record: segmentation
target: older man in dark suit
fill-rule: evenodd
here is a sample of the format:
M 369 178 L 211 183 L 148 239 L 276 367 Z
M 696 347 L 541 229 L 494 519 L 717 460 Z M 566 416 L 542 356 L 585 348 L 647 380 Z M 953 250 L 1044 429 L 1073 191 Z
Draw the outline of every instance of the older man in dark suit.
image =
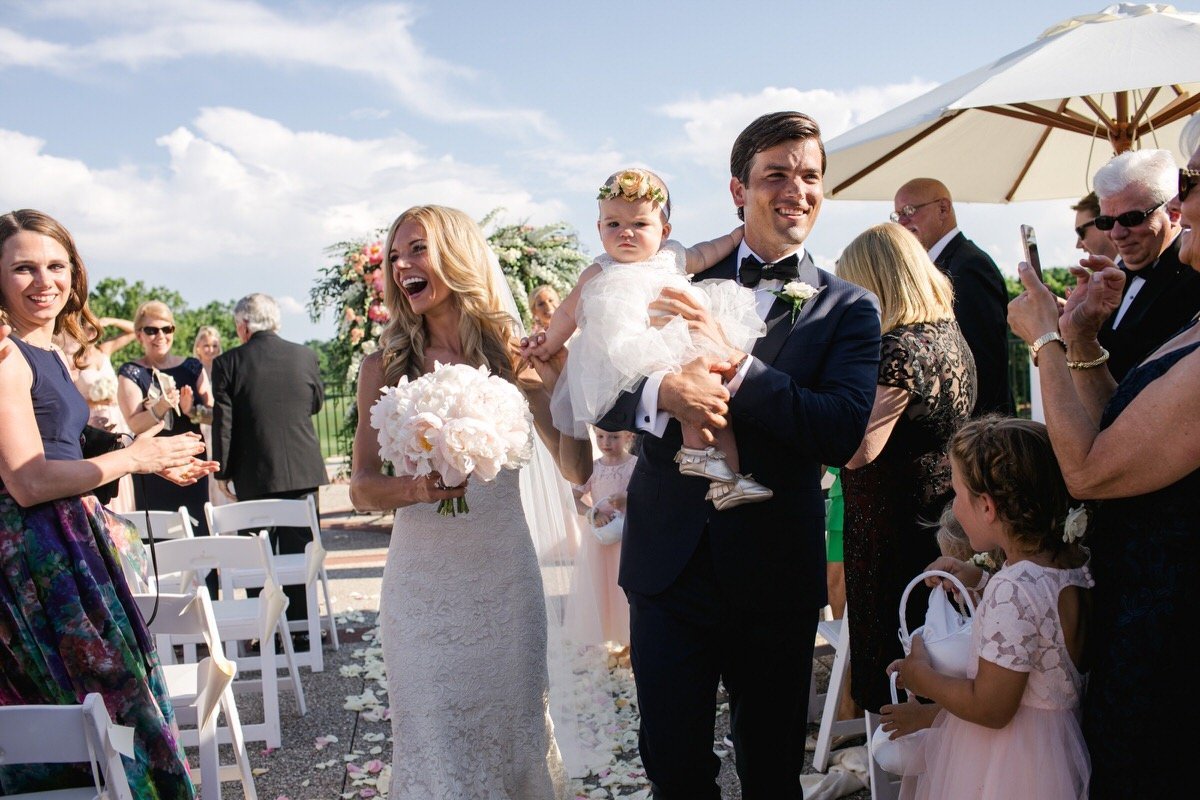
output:
M 621 397 L 600 427 L 643 431 L 641 455 L 630 483 L 619 581 L 630 599 L 633 666 L 641 712 L 640 751 L 655 797 L 718 800 L 718 759 L 713 755 L 714 697 L 720 680 L 728 691 L 737 768 L 745 796 L 799 800 L 810 673 L 818 610 L 825 604 L 824 505 L 820 487 L 821 464 L 844 465 L 862 439 L 874 399 L 880 350 L 880 319 L 873 295 L 817 268 L 802 247 L 822 206 L 825 158 L 818 125 L 803 113 L 781 112 L 760 117 L 738 136 L 731 157 L 731 194 L 745 222 L 745 239 L 737 252 L 696 278 L 738 280 L 754 289 L 768 331 L 748 354 L 729 349 L 720 363 L 693 363 L 679 373 L 652 376 L 637 390 Z M 680 420 L 723 426 L 727 411 L 737 439 L 741 468 L 774 491 L 773 499 L 718 511 L 706 498 L 708 480 L 682 475 L 673 459 L 681 444 Z M 686 293 L 667 290 L 653 308 L 685 316 L 696 331 L 723 343 L 719 328 Z M 772 294 L 794 280 L 809 284 L 816 293 L 802 303 L 792 304 Z M 711 380 L 708 369 L 721 370 L 725 385 Z
M 973 415 L 995 412 L 1012 415 L 1015 408 L 1008 371 L 1007 303 L 1008 297 L 1004 281 L 994 261 L 959 230 L 951 196 L 946 186 L 936 179 L 918 178 L 904 184 L 896 193 L 891 218 L 911 231 L 926 249 L 936 266 L 950 278 L 954 291 L 954 309 L 956 320 L 975 360 L 978 392 Z
M 1141 150 L 1122 153 L 1099 170 L 1093 180 L 1102 210 L 1094 225 L 1109 235 L 1119 254 L 1118 264 L 1127 275 L 1121 304 L 1103 326 L 1098 337 L 1101 345 L 1109 351 L 1108 370 L 1117 381 L 1200 311 L 1200 274 L 1179 261 L 1179 209 L 1167 206 L 1177 189 L 1177 166 L 1169 150 Z
M 233 313 L 241 345 L 218 356 L 213 363 L 214 424 L 213 459 L 221 464 L 216 476 L 224 493 L 237 500 L 316 498 L 318 487 L 329 482 L 311 417 L 320 410 L 325 398 L 316 355 L 310 348 L 286 341 L 279 336 L 280 318 L 277 303 L 268 295 L 255 293 L 238 300 Z M 278 527 L 271 533 L 272 543 L 280 554 L 302 553 L 312 534 L 307 528 Z M 288 586 L 283 588 L 289 599 L 288 619 L 307 618 L 304 587 Z

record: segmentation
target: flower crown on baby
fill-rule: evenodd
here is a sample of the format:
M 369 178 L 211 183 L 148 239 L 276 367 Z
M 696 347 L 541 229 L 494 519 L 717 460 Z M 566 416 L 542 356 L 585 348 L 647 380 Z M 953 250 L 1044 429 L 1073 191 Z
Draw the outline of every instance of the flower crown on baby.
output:
M 642 199 L 648 199 L 663 208 L 664 212 L 669 214 L 669 203 L 667 193 L 652 174 L 645 170 L 633 168 L 621 171 L 612 176 L 606 184 L 600 187 L 597 199 L 604 200 L 618 197 L 630 202 Z

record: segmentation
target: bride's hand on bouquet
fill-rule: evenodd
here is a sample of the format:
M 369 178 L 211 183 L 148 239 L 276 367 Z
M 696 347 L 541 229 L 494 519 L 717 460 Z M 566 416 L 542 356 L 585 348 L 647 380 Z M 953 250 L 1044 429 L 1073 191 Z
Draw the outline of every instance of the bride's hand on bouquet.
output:
M 433 472 L 428 475 L 400 478 L 405 484 L 406 499 L 410 504 L 433 503 L 463 497 L 466 492 L 469 481 L 469 476 L 460 486 L 446 487 L 439 473 Z

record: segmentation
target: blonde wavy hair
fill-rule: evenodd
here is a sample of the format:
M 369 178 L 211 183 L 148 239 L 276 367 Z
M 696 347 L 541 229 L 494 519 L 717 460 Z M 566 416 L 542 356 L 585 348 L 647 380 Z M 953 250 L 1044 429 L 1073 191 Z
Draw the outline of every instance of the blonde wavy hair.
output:
M 451 291 L 450 301 L 460 310 L 459 333 L 465 362 L 473 366 L 486 365 L 492 372 L 507 380 L 514 380 L 519 350 L 514 319 L 504 310 L 489 259 L 488 246 L 477 224 L 463 212 L 447 207 L 429 205 L 413 207 L 403 212 L 391 225 L 383 248 L 390 265 L 395 237 L 400 226 L 410 220 L 416 220 L 424 228 L 430 269 L 440 277 Z M 393 385 L 404 375 L 414 380 L 422 374 L 428 333 L 422 316 L 414 313 L 406 296 L 396 281 L 393 268 L 384 269 L 384 299 L 392 317 L 380 336 L 385 382 Z
M 874 293 L 880 301 L 882 333 L 886 333 L 902 325 L 935 322 L 954 318 L 952 286 L 948 278 L 932 262 L 916 237 L 899 224 L 885 223 L 868 228 L 848 245 L 837 262 L 836 272 L 839 276 Z
M 174 326 L 175 320 L 172 310 L 165 303 L 155 300 L 148 300 L 139 305 L 134 316 L 134 327 L 139 330 L 148 319 L 162 319 Z

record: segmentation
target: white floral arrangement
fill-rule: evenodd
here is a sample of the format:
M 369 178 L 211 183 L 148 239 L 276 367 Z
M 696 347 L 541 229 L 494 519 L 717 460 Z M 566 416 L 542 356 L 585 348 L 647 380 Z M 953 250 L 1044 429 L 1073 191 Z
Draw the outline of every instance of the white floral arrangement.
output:
M 88 388 L 87 398 L 90 403 L 97 405 L 104 405 L 111 404 L 116 401 L 118 385 L 116 376 L 102 373 Z
M 774 295 L 788 302 L 792 306 L 790 321 L 793 323 L 806 302 L 817 294 L 819 290 L 804 281 L 790 281 L 779 291 L 771 291 Z
M 459 486 L 471 475 L 486 482 L 495 479 L 501 468 L 518 469 L 528 463 L 532 455 L 531 416 L 526 399 L 514 385 L 480 367 L 436 363 L 434 371 L 411 382 L 405 375 L 396 387 L 385 387 L 370 412 L 370 424 L 377 430 L 381 457 L 393 465 L 397 475 L 419 477 L 438 473 L 444 486 Z M 469 511 L 464 497 L 440 502 L 438 513 L 452 516 Z
M 1066 518 L 1064 525 L 1063 541 L 1069 544 L 1073 544 L 1084 536 L 1086 532 L 1088 523 L 1088 515 L 1086 507 L 1083 504 L 1070 510 Z

